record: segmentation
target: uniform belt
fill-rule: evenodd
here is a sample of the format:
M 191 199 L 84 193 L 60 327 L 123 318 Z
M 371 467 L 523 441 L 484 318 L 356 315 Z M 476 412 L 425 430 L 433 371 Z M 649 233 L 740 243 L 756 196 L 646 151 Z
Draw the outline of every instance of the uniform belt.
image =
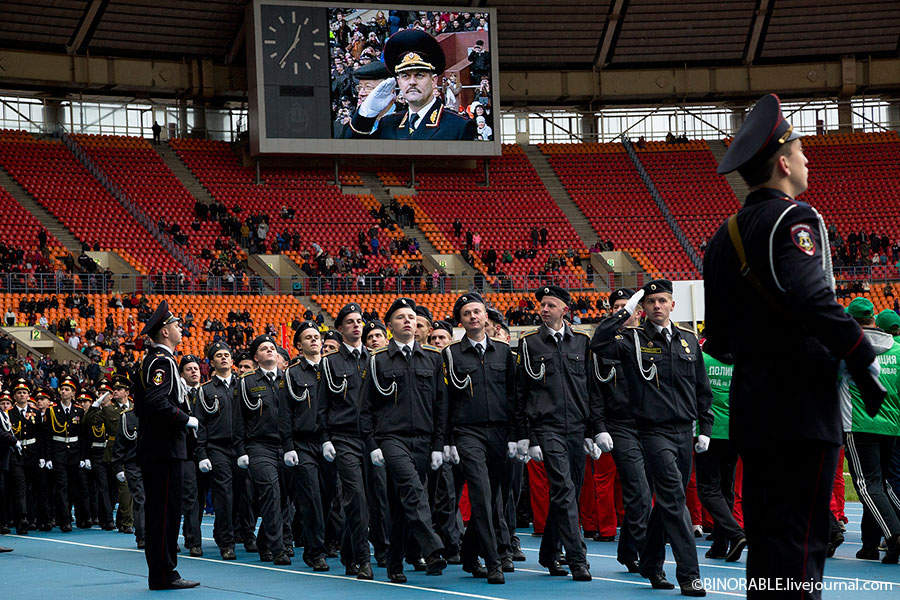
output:
M 91 445 L 92 448 L 106 448 L 107 444 L 106 442 L 92 442 Z
M 65 437 L 59 436 L 52 436 L 52 440 L 57 442 L 66 443 L 73 443 L 78 441 L 78 436 Z
M 27 439 L 21 440 L 21 445 L 23 446 L 27 446 L 33 444 L 37 442 L 37 438 L 29 438 L 31 439 Z

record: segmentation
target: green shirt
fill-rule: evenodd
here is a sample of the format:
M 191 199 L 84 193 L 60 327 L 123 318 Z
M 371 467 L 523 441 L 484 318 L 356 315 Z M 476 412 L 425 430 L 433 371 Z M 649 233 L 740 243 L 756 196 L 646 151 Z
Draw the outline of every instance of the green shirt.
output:
M 894 342 L 891 348 L 876 357 L 880 366 L 879 379 L 888 392 L 881 408 L 875 417 L 871 417 L 864 411 L 864 404 L 858 390 L 854 384 L 849 384 L 849 391 L 852 401 L 852 431 L 856 433 L 867 433 L 896 436 L 900 436 L 900 343 L 894 337 Z
M 703 357 L 706 367 L 712 393 L 712 401 L 711 408 L 714 419 L 710 439 L 729 439 L 729 395 L 733 371 L 733 365 L 724 364 L 704 352 Z

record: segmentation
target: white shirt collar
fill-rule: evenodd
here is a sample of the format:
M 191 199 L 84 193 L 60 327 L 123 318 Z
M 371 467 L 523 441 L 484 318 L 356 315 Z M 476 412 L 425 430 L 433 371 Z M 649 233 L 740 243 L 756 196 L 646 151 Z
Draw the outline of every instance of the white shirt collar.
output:
M 485 335 L 481 341 L 477 341 L 467 336 L 466 337 L 471 345 L 474 347 L 481 346 L 482 350 L 486 352 L 487 344 L 487 335 Z
M 565 323 L 563 323 L 563 324 L 559 330 L 555 330 L 548 327 L 548 329 L 554 337 L 560 336 L 564 337 L 565 333 Z
M 418 129 L 419 125 L 420 127 L 424 121 L 426 116 L 433 106 L 437 100 L 437 96 L 433 96 L 432 100 L 424 107 L 415 113 L 419 116 L 419 117 L 415 125 L 414 129 Z M 408 123 L 413 113 L 410 113 L 407 118 L 408 118 Z
M 659 333 L 661 333 L 665 330 L 666 331 L 668 331 L 670 337 L 672 334 L 672 327 L 671 322 L 666 326 L 661 326 L 655 323 L 653 323 L 654 326 Z
M 215 375 L 220 381 L 226 385 L 226 387 L 230 387 L 231 382 L 234 374 L 230 374 L 226 377 L 228 378 L 223 378 L 217 375 Z
M 400 343 L 395 340 L 395 342 L 397 345 L 399 350 L 402 352 L 404 347 L 408 347 L 410 349 L 410 353 L 414 352 L 414 348 L 415 340 L 414 340 L 406 344 Z
M 320 365 L 319 364 L 318 362 L 314 362 L 304 357 L 304 359 L 311 367 L 316 368 Z
M 277 378 L 277 366 L 275 369 L 271 370 L 267 370 L 261 367 L 260 368 L 260 369 L 264 376 L 268 378 L 270 374 L 276 376 Z
M 355 347 L 350 345 L 343 341 L 343 345 L 347 348 L 348 352 L 352 353 L 355 349 L 356 350 L 361 354 L 363 353 L 364 347 L 361 343 L 358 347 Z

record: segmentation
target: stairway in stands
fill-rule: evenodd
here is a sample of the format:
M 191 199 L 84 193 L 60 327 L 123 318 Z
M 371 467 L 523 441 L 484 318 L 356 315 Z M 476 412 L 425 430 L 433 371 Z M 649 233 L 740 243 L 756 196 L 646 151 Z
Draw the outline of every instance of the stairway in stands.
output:
M 537 145 L 522 145 L 523 151 L 540 178 L 545 188 L 568 219 L 572 227 L 586 248 L 590 248 L 597 239 L 597 235 L 587 218 L 570 196 L 544 154 L 540 150 Z
M 81 253 L 81 244 L 62 224 L 56 217 L 35 201 L 31 195 L 3 169 L 0 167 L 0 184 L 16 201 L 36 218 L 43 226 L 51 234 L 71 253 L 76 257 Z
M 736 170 L 724 176 L 726 180 L 731 187 L 735 194 L 741 204 L 749 193 L 748 187 Z M 706 142 L 716 160 L 716 164 L 719 164 L 727 151 L 727 147 L 722 140 L 714 139 L 708 139 Z
M 211 204 L 215 201 L 208 190 L 204 187 L 193 173 L 187 167 L 177 154 L 168 143 L 153 144 L 153 147 L 166 165 L 175 176 L 195 199 L 207 204 Z
M 368 193 L 375 197 L 382 205 L 389 206 L 393 198 L 375 173 L 369 172 L 360 172 L 359 174 Z M 415 225 L 401 228 L 404 234 L 409 239 L 415 238 L 419 244 L 420 252 L 424 255 L 433 255 L 439 253 L 437 249 L 432 245 L 425 233 Z

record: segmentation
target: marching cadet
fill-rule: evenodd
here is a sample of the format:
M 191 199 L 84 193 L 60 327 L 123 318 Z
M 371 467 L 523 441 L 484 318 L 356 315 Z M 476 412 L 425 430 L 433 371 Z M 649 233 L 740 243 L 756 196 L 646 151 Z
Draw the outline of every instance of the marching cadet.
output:
M 387 568 L 389 581 L 402 584 L 407 579 L 403 573 L 404 539 L 408 531 L 412 535 L 420 552 L 426 559 L 426 570 L 428 575 L 441 575 L 447 561 L 441 556 L 442 542 L 433 529 L 426 488 L 428 469 L 437 470 L 442 465 L 446 414 L 446 387 L 440 354 L 435 348 L 421 345 L 415 341 L 416 304 L 411 298 L 398 298 L 384 315 L 394 336 L 388 346 L 372 354 L 366 379 L 361 415 L 363 432 L 373 465 L 387 467 L 392 526 Z
M 243 486 L 236 463 L 234 452 L 233 413 L 234 392 L 237 380 L 232 371 L 232 358 L 230 346 L 220 341 L 212 344 L 207 351 L 207 356 L 213 369 L 213 375 L 199 388 L 195 413 L 200 423 L 195 454 L 200 472 L 210 474 L 212 499 L 215 514 L 213 537 L 223 560 L 235 560 L 235 522 L 239 517 L 236 509 L 235 496 L 242 493 Z
M 81 487 L 80 466 L 84 459 L 79 438 L 84 411 L 74 403 L 78 390 L 78 385 L 73 378 L 66 376 L 59 385 L 59 405 L 49 407 L 50 437 L 48 443 L 48 458 L 53 464 L 54 507 L 56 514 L 56 522 L 62 532 L 71 532 L 71 505 L 75 504 L 77 525 L 83 528 L 86 512 L 85 501 L 86 495 Z
M 385 325 L 381 322 L 377 320 L 369 320 L 364 326 L 363 331 L 362 340 L 369 351 L 373 351 L 382 347 L 384 347 L 388 344 L 387 331 Z
M 262 520 L 257 539 L 261 562 L 272 562 L 276 565 L 291 565 L 291 560 L 284 543 L 284 519 L 281 492 L 281 479 L 280 465 L 283 460 L 282 446 L 279 428 L 279 408 L 283 403 L 281 398 L 286 392 L 283 374 L 277 368 L 277 351 L 275 341 L 270 335 L 261 335 L 254 339 L 248 350 L 258 368 L 242 376 L 235 391 L 233 411 L 236 463 L 241 469 L 248 469 L 259 501 L 259 509 Z
M 645 544 L 640 554 L 640 573 L 650 580 L 653 589 L 673 589 L 674 585 L 666 580 L 663 570 L 666 538 L 671 544 L 677 565 L 676 573 L 683 596 L 702 596 L 706 594 L 700 579 L 695 541 L 690 526 L 685 499 L 692 468 L 692 445 L 699 454 L 708 449 L 713 418 L 710 410 L 711 392 L 698 341 L 692 331 L 673 325 L 670 315 L 675 306 L 671 281 L 655 280 L 648 283 L 628 300 L 623 309 L 601 322 L 595 331 L 591 346 L 600 357 L 618 360 L 628 385 L 635 421 L 656 500 L 650 516 Z M 647 318 L 643 326 L 628 327 L 620 334 L 623 325 L 633 315 L 641 299 Z M 693 444 L 693 421 L 699 424 L 697 443 Z M 598 445 L 603 442 L 597 434 Z
M 91 505 L 91 514 L 95 516 L 103 529 L 108 531 L 115 529 L 112 511 L 112 503 L 109 491 L 109 481 L 108 464 L 103 462 L 108 443 L 108 433 L 102 417 L 102 404 L 110 402 L 111 391 L 104 382 L 100 390 L 100 397 L 94 400 L 92 394 L 86 390 L 79 398 L 84 400 L 86 407 L 83 433 L 84 451 L 86 467 L 90 465 L 87 474 L 87 488 Z
M 462 540 L 462 570 L 472 573 L 474 577 L 486 577 L 489 584 L 505 583 L 503 569 L 514 570 L 512 559 L 507 556 L 509 549 L 509 534 L 503 523 L 502 490 L 509 485 L 510 472 L 506 465 L 507 459 L 517 453 L 512 423 L 515 394 L 515 358 L 508 344 L 492 339 L 486 335 L 487 318 L 485 302 L 477 292 L 461 295 L 454 304 L 453 321 L 462 324 L 466 331 L 465 337 L 442 350 L 448 382 L 448 443 L 452 462 L 458 462 L 468 487 L 472 510 L 471 519 Z M 486 558 L 486 570 L 478 561 L 479 554 Z
M 111 491 L 115 490 L 111 495 L 112 506 L 116 504 L 115 500 L 118 499 L 118 507 L 116 511 L 116 526 L 121 533 L 134 534 L 133 508 L 131 496 L 127 481 L 120 481 L 114 476 L 119 472 L 112 467 L 112 450 L 118 437 L 122 414 L 130 407 L 130 381 L 126 375 L 117 374 L 112 377 L 112 400 L 101 405 L 102 421 L 108 436 L 107 445 L 102 461 L 106 466 L 109 482 L 108 487 Z
M 453 325 L 452 325 L 446 321 L 438 320 L 433 323 L 433 327 L 428 337 L 428 343 L 442 350 L 451 344 L 453 335 Z
M 43 433 L 39 413 L 27 404 L 30 397 L 28 383 L 23 379 L 18 379 L 14 388 L 13 398 L 15 403 L 8 414 L 13 434 L 21 444 L 22 452 L 11 453 L 9 478 L 7 489 L 12 500 L 11 505 L 14 510 L 12 516 L 15 520 L 17 535 L 28 535 L 29 522 L 35 522 L 42 525 L 50 520 L 46 512 L 46 503 L 40 483 L 42 479 L 41 471 L 46 459 L 42 459 Z M 3 398 L 9 399 L 9 391 L 3 391 Z
M 8 533 L 5 526 L 8 517 L 7 512 L 8 505 L 6 489 L 9 472 L 9 460 L 11 454 L 18 454 L 22 452 L 22 445 L 13 432 L 10 420 L 7 413 L 11 406 L 9 395 L 5 394 L 0 399 L 0 496 L 4 501 L 0 503 L 0 526 L 4 527 L 4 533 Z M 9 552 L 13 549 L 0 546 L 0 553 Z
M 575 581 L 590 581 L 591 577 L 586 558 L 586 547 L 580 532 L 578 503 L 584 475 L 584 454 L 599 456 L 599 449 L 593 441 L 593 433 L 597 428 L 595 413 L 598 392 L 593 377 L 589 377 L 587 369 L 592 363 L 588 336 L 574 330 L 564 321 L 570 299 L 568 292 L 556 286 L 547 286 L 538 290 L 535 295 L 541 306 L 543 326 L 522 336 L 518 360 L 515 416 L 518 454 L 543 462 L 549 483 L 550 505 L 547 523 L 540 547 L 539 562 L 555 577 L 569 574 L 558 561 L 558 545 L 562 544 Z
M 200 582 L 184 580 L 177 571 L 177 542 L 183 495 L 183 463 L 188 460 L 186 438 L 189 429 L 196 430 L 199 423 L 196 417 L 189 415 L 185 397 L 186 389 L 178 374 L 174 353 L 182 338 L 181 320 L 170 312 L 167 303 L 164 299 L 145 324 L 141 334 L 149 336 L 150 344 L 140 366 L 139 377 L 135 387 L 135 411 L 140 423 L 137 440 L 137 461 L 140 466 L 146 495 L 145 512 L 145 555 L 148 565 L 148 585 L 151 590 L 188 588 L 198 586 Z
M 52 505 L 53 500 L 51 491 L 53 476 L 53 466 L 49 456 L 48 446 L 50 431 L 50 407 L 54 393 L 51 388 L 41 388 L 35 395 L 35 399 L 39 436 L 37 445 L 39 458 L 38 462 L 39 470 L 37 487 L 34 494 L 38 519 L 38 531 L 51 531 L 55 523 Z M 26 403 L 28 400 L 28 396 L 26 391 Z
M 601 357 L 595 354 L 593 367 L 601 390 L 600 414 L 601 432 L 594 438 L 602 451 L 611 453 L 620 479 L 625 516 L 617 550 L 617 560 L 627 568 L 630 573 L 639 573 L 639 554 L 645 542 L 651 506 L 651 495 L 645 469 L 643 453 L 632 410 L 627 378 L 618 359 Z M 633 290 L 626 288 L 614 290 L 609 299 L 613 314 L 622 309 L 634 294 Z M 629 319 L 623 323 L 619 322 L 619 333 L 623 332 L 625 327 L 639 325 L 644 312 L 640 309 L 636 309 Z
M 350 303 L 341 308 L 335 320 L 335 327 L 339 329 L 343 342 L 333 352 L 324 352 L 319 366 L 320 374 L 317 393 L 318 405 L 318 423 L 321 433 L 323 458 L 330 462 L 336 461 L 337 472 L 341 485 L 341 501 L 345 519 L 340 561 L 345 565 L 345 573 L 366 580 L 373 579 L 369 542 L 370 535 L 377 541 L 386 534 L 385 526 L 371 518 L 370 504 L 377 505 L 378 497 L 366 493 L 370 486 L 377 495 L 379 485 L 370 476 L 360 419 L 363 388 L 369 353 L 361 343 L 363 327 L 362 310 L 358 304 Z M 376 556 L 381 552 L 386 552 L 387 540 L 381 539 L 381 544 L 375 543 Z M 386 500 L 386 483 L 381 496 Z
M 875 351 L 858 324 L 837 304 L 826 225 L 816 209 L 795 198 L 807 189 L 808 169 L 799 135 L 782 114 L 778 97 L 771 93 L 755 103 L 716 170 L 721 175 L 737 170 L 751 190 L 742 209 L 725 222 L 712 237 L 704 257 L 706 353 L 735 366 L 730 395 L 730 435 L 742 457 L 744 526 L 748 542 L 747 581 L 793 582 L 796 591 L 783 596 L 818 599 L 831 528 L 830 498 L 842 440 L 837 381 L 842 360 L 861 393 L 868 415 L 877 415 L 886 392 L 879 383 Z M 763 596 L 770 592 L 748 590 L 748 597 Z
M 133 531 L 138 549 L 145 549 L 145 496 L 142 472 L 137 460 L 138 418 L 132 407 L 126 407 L 121 414 L 117 435 L 110 454 L 110 465 L 118 482 L 127 485 L 132 505 L 133 519 Z
M 240 468 L 237 472 L 234 501 L 236 506 L 235 513 L 235 542 L 243 542 L 246 551 L 252 553 L 258 553 L 255 532 L 257 519 L 255 504 L 255 492 L 248 470 Z M 236 389 L 239 377 L 254 370 L 256 365 L 246 351 L 241 351 L 235 358 L 238 379 L 235 380 L 234 388 Z
M 338 350 L 342 342 L 342 335 L 336 330 L 332 329 L 325 332 L 323 336 L 323 344 L 322 351 L 323 355 L 332 353 Z
M 201 508 L 198 501 L 199 477 L 198 467 L 193 459 L 196 453 L 196 446 L 197 434 L 193 433 L 186 436 L 186 449 L 189 460 L 183 462 L 183 488 L 182 497 L 183 533 L 185 546 L 189 549 L 190 556 L 198 557 L 202 556 L 202 537 L 200 528 Z M 197 399 L 201 378 L 201 372 L 198 358 L 189 354 L 183 356 L 179 363 L 179 376 L 186 390 L 184 408 L 188 415 L 195 416 Z
M 321 357 L 321 336 L 315 322 L 307 320 L 301 323 L 294 335 L 294 347 L 299 350 L 300 356 L 285 372 L 284 377 L 287 393 L 282 396 L 280 423 L 284 465 L 295 471 L 291 488 L 283 491 L 293 496 L 296 508 L 300 513 L 304 542 L 303 561 L 315 571 L 328 571 L 330 566 L 326 563 L 324 506 L 330 505 L 330 497 L 324 494 L 325 488 L 319 483 L 334 478 L 325 476 L 326 464 L 322 454 L 321 432 L 317 424 L 317 412 L 318 368 Z

